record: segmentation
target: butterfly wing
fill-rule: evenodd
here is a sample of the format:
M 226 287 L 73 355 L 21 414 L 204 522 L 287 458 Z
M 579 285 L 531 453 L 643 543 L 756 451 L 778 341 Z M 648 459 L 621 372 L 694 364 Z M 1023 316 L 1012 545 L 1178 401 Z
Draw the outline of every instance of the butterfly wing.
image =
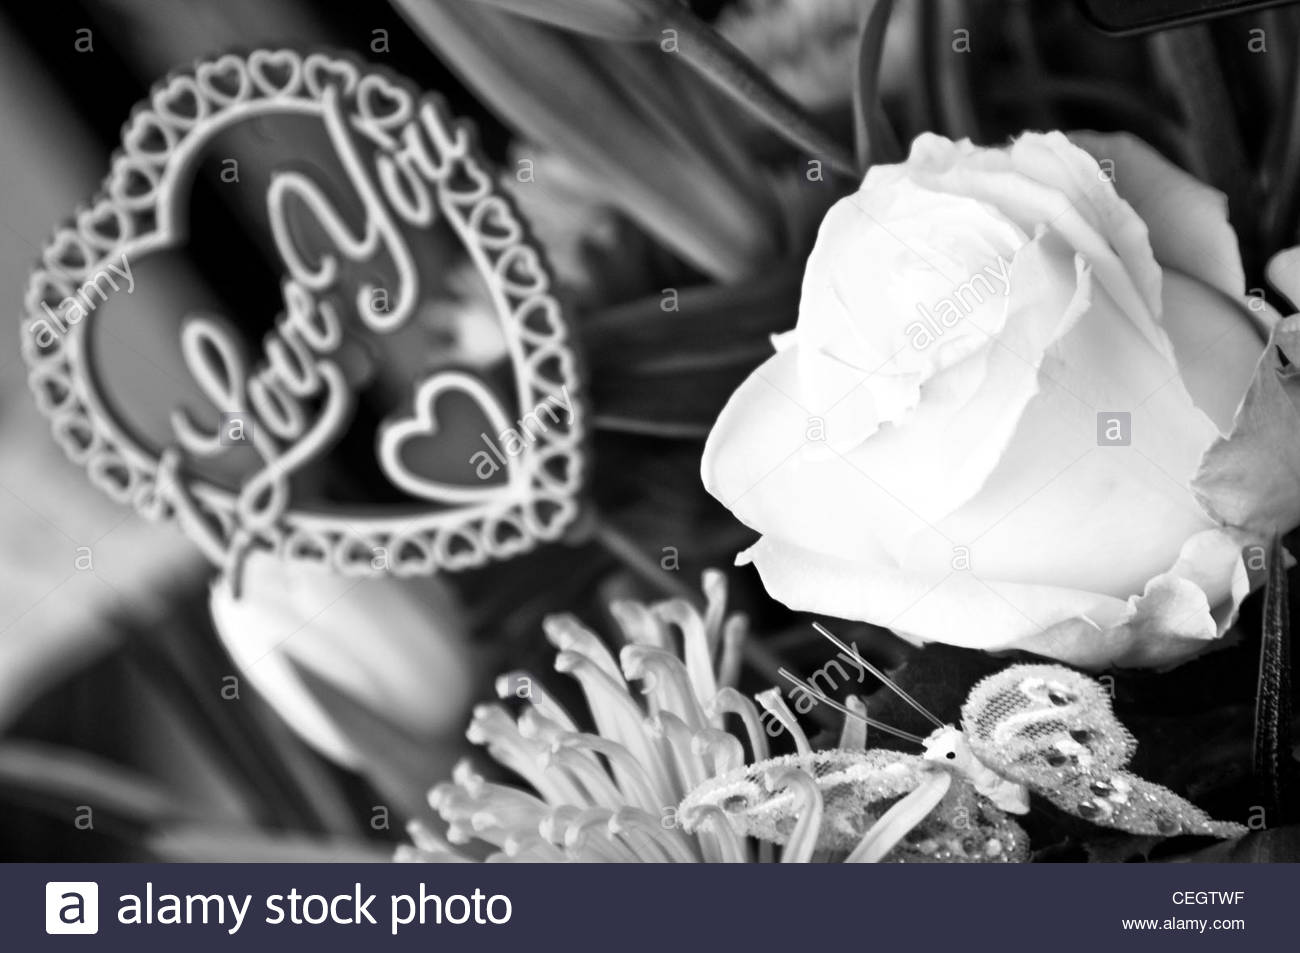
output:
M 1166 788 L 1123 770 L 1069 778 L 1056 790 L 1048 793 L 1049 799 L 1061 809 L 1101 825 L 1143 835 L 1164 836 L 1191 834 L 1227 838 L 1243 836 L 1248 830 L 1237 823 L 1216 821 L 1198 807 Z
M 1012 781 L 1025 785 L 1063 810 L 1097 824 L 1138 834 L 1169 836 L 1188 833 L 1230 838 L 1246 832 L 1241 825 L 1213 821 L 1206 813 L 1164 787 L 1145 780 L 1125 770 L 1136 747 L 1133 737 L 1114 715 L 1108 694 L 1098 681 L 1057 665 L 1018 665 L 988 677 L 973 688 L 962 710 L 962 724 L 973 753 L 987 766 Z
M 688 795 L 678 811 L 690 831 L 690 819 L 698 806 L 711 805 L 721 809 L 739 834 L 784 845 L 796 823 L 797 795 L 789 790 L 773 790 L 768 779 L 781 769 L 793 767 L 807 772 L 816 782 L 823 798 L 824 820 L 818 838 L 818 849 L 851 849 L 888 805 L 912 791 L 920 784 L 925 767 L 917 756 L 882 750 L 848 751 L 834 749 L 814 752 L 810 757 L 791 755 L 761 761 L 703 783 Z
M 688 795 L 678 810 L 686 831 L 694 832 L 702 806 L 721 808 L 736 833 L 781 845 L 788 841 L 798 820 L 798 798 L 791 790 L 774 790 L 769 779 L 783 769 L 798 768 L 813 778 L 823 798 L 823 820 L 817 835 L 817 850 L 834 854 L 851 852 L 888 809 L 918 788 L 937 768 L 917 756 L 879 749 L 862 751 L 826 750 L 807 756 L 792 755 L 769 759 L 705 782 Z M 954 772 L 952 785 L 934 810 L 927 814 L 884 859 L 888 861 L 1022 861 L 1028 854 L 1027 836 L 1013 821 L 976 792 L 966 779 Z

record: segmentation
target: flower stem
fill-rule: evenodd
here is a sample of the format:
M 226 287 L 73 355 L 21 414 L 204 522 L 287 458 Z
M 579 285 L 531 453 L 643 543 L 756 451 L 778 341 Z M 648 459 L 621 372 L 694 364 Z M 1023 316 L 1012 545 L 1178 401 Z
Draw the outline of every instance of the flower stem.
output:
M 665 30 L 675 30 L 679 42 L 678 49 L 686 62 L 760 121 L 811 157 L 822 159 L 837 171 L 856 179 L 859 174 L 853 156 L 806 115 L 800 105 L 782 90 L 712 26 L 685 11 L 666 23 Z
M 683 583 L 671 572 L 662 568 L 630 537 L 602 514 L 595 513 L 592 534 L 595 541 L 621 564 L 663 595 L 669 598 L 680 598 L 697 607 L 702 604 L 701 595 Z

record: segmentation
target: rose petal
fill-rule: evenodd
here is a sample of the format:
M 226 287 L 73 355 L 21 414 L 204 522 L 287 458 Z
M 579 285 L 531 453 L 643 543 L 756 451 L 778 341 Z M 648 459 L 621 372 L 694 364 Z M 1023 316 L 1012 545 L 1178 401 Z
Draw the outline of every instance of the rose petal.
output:
M 1042 233 L 1018 253 L 1010 268 L 1004 332 L 980 352 L 935 377 L 927 384 L 926 398 L 899 427 L 885 428 L 846 455 L 844 459 L 929 523 L 941 520 L 979 491 L 1013 438 L 1023 410 L 1039 389 L 1038 370 L 1052 339 L 1067 332 L 1089 307 L 1090 286 L 1058 238 Z
M 875 538 L 902 540 L 926 529 L 925 521 L 869 477 L 849 465 L 822 440 L 808 440 L 809 434 L 835 427 L 835 404 L 807 404 L 808 397 L 799 397 L 798 348 L 786 348 L 767 360 L 738 389 L 729 401 L 710 434 L 702 457 L 701 474 L 706 489 L 746 524 L 764 533 L 804 540 L 808 546 L 857 558 L 885 558 Z
M 1108 667 L 1170 667 L 1203 652 L 1216 637 L 1216 628 L 1210 615 L 1204 593 L 1191 582 L 1162 574 L 1151 580 L 1140 597 L 1134 597 L 1131 615 L 1119 624 L 1099 625 L 1086 617 L 1074 618 L 1021 641 L 1016 648 L 1057 659 L 1080 668 L 1093 669 Z
M 1070 332 L 1049 347 L 1039 372 L 1037 395 L 1028 403 L 1011 440 L 979 493 L 937 525 L 948 545 L 939 549 L 932 534 L 914 540 L 902 565 L 910 569 L 930 569 L 950 562 L 953 544 L 967 546 L 976 571 L 985 577 L 1038 585 L 1067 585 L 1123 598 L 1139 590 L 1149 577 L 1167 568 L 1169 556 L 1191 535 L 1215 525 L 1193 498 L 1189 485 L 1204 450 L 1218 436 L 1214 425 L 1194 404 L 1175 374 L 1103 293 Z M 1099 429 L 1116 414 L 1129 414 L 1129 445 L 1100 445 Z
M 1021 412 L 1038 389 L 1037 367 L 1049 342 L 1088 308 L 1088 298 L 1067 252 L 1055 236 L 1041 235 L 1019 252 L 1009 272 L 1012 297 L 1000 299 L 1007 311 L 1006 328 L 998 343 L 938 375 L 927 384 L 927 399 L 908 416 L 905 426 L 875 430 L 875 410 L 862 372 L 849 373 L 841 364 L 780 336 L 781 353 L 761 366 L 732 396 L 709 437 L 702 463 L 704 485 L 745 523 L 761 531 L 854 560 L 878 553 L 874 538 L 903 543 L 955 510 L 979 490 L 1011 438 Z M 819 369 L 822 387 L 810 392 L 803 377 L 812 366 Z
M 1178 664 L 1212 647 L 1235 620 L 1241 603 L 1251 588 L 1242 555 L 1244 547 L 1258 541 L 1239 531 L 1216 529 L 1199 533 L 1187 541 L 1172 569 L 1149 580 L 1140 596 L 1130 597 L 1124 618 L 1107 626 L 1086 618 L 1068 621 L 1022 641 L 1017 647 L 1089 668 L 1105 666 L 1159 668 Z
M 1300 246 L 1278 252 L 1269 261 L 1267 267 L 1267 277 L 1269 282 L 1278 292 L 1286 297 L 1294 309 L 1300 307 Z
M 1028 233 L 1044 225 L 1064 238 L 1090 264 L 1097 279 L 1156 351 L 1165 351 L 1172 366 L 1172 351 L 1158 325 L 1158 311 L 1152 311 L 1153 301 L 1144 296 L 1107 237 L 1092 224 L 1075 198 L 1053 183 L 1047 170 L 1038 170 L 1048 182 L 1041 181 L 1015 166 L 1007 153 L 999 150 L 984 150 L 947 168 L 932 161 L 912 171 L 912 177 L 927 188 L 975 198 L 1001 211 Z M 945 151 L 944 139 L 927 134 L 919 136 L 912 149 Z M 945 150 L 955 157 L 956 150 Z
M 1268 346 L 1259 358 L 1253 383 L 1235 418 L 1230 436 L 1218 438 L 1208 449 L 1193 482 L 1193 490 L 1207 511 L 1226 524 L 1248 528 L 1264 536 L 1289 530 L 1300 523 L 1300 369 L 1292 361 L 1300 361 L 1300 316 L 1294 315 L 1280 322 L 1274 329 Z
M 1181 379 L 1197 406 L 1213 420 L 1220 433 L 1229 433 L 1236 413 L 1254 375 L 1263 345 L 1256 323 L 1244 306 L 1209 285 L 1174 270 L 1166 270 L 1164 288 L 1164 326 L 1173 344 Z
M 1130 204 L 1114 188 L 1111 178 L 1087 152 L 1075 145 L 1060 132 L 1027 133 L 1015 140 L 1009 152 L 1016 168 L 1039 181 L 1061 190 L 1117 252 L 1151 312 L 1156 315 L 1161 314 L 1161 270 L 1148 238 L 1148 227 Z
M 996 287 L 987 272 L 1010 260 L 1028 236 L 995 211 L 970 198 L 931 191 L 903 178 L 888 190 L 866 188 L 837 202 L 824 218 L 806 268 L 796 335 L 801 346 L 830 356 L 873 376 L 869 388 L 889 390 L 876 398 L 883 419 L 894 420 L 915 404 L 920 381 L 969 355 L 1002 329 L 1002 304 L 963 288 L 974 278 L 989 293 Z M 916 320 L 957 295 L 966 317 L 945 336 L 944 347 L 919 350 L 910 346 Z M 817 375 L 808 374 L 807 387 L 817 389 Z M 891 385 L 896 380 L 908 386 L 897 395 Z
M 973 571 L 952 570 L 945 575 L 907 572 L 880 564 L 839 560 L 765 537 L 738 557 L 737 564 L 754 563 L 769 594 L 793 609 L 882 624 L 914 642 L 933 641 L 990 651 L 1016 648 L 1060 660 L 1082 668 L 1171 666 L 1206 651 L 1230 625 L 1249 587 L 1241 554 L 1250 537 L 1215 528 L 1193 536 L 1172 568 L 1149 580 L 1142 595 L 1125 600 L 1067 587 L 1026 585 L 983 579 Z
M 1238 301 L 1245 294 L 1245 279 L 1236 236 L 1227 219 L 1227 197 L 1178 168 L 1145 143 L 1130 134 L 1104 134 L 1084 131 L 1070 133 L 1070 139 L 1098 159 L 1114 162 L 1114 187 L 1146 223 L 1156 259 L 1163 265 L 1200 278 Z
M 1009 649 L 1059 623 L 1081 616 L 1113 622 L 1123 617 L 1126 603 L 1120 599 L 1064 587 L 1028 585 L 985 579 L 969 571 L 922 573 L 905 571 L 885 562 L 841 560 L 766 536 L 736 558 L 738 566 L 753 562 L 769 595 L 793 609 L 870 622 L 887 627 L 913 642 L 940 641 L 948 644 L 984 650 Z

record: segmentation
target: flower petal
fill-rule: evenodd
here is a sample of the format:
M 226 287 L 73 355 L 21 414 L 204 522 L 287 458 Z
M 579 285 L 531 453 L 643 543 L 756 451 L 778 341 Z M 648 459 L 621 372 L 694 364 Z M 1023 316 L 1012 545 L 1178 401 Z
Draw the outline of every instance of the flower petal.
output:
M 1250 529 L 1261 535 L 1287 531 L 1300 523 L 1300 371 L 1294 361 L 1300 361 L 1300 316 L 1291 316 L 1278 324 L 1257 365 L 1254 380 L 1236 416 L 1230 435 L 1218 438 L 1206 452 L 1193 482 L 1193 489 L 1206 510 L 1226 524 Z
M 1107 295 L 1100 294 L 1072 330 L 1050 347 L 1039 371 L 1039 392 L 1027 405 L 1014 435 L 980 493 L 936 526 L 941 534 L 918 534 L 901 565 L 933 572 L 952 564 L 954 547 L 967 547 L 972 570 L 985 579 L 1083 589 L 1122 598 L 1140 590 L 1147 579 L 1166 568 L 1187 538 L 1214 525 L 1193 496 L 1189 485 L 1204 451 L 1218 435 L 1214 424 L 1194 403 L 1168 362 L 1114 306 Z M 1127 444 L 1112 444 L 1100 439 L 1117 415 L 1128 415 Z
M 1064 587 L 1028 585 L 982 579 L 969 572 L 954 571 L 930 573 L 904 571 L 888 563 L 842 560 L 766 537 L 738 557 L 737 564 L 754 563 L 770 596 L 791 608 L 884 625 L 914 642 L 939 641 L 954 645 L 985 650 L 1007 649 L 1058 623 L 1081 615 L 1110 622 L 1121 619 L 1126 603 L 1121 599 Z
M 912 177 L 928 188 L 972 197 L 1000 210 L 1028 234 L 1044 224 L 1087 260 L 1100 284 L 1153 348 L 1166 354 L 1172 364 L 1172 353 L 1158 327 L 1159 297 L 1152 297 L 1150 287 L 1140 287 L 1111 243 L 1110 236 L 1093 224 L 1098 220 L 1087 203 L 1079 204 L 1080 197 L 1070 181 L 1053 178 L 1046 170 L 1018 166 L 1004 150 L 984 150 L 958 159 L 952 143 L 929 134 L 917 138 L 912 152 L 934 152 L 949 156 L 912 172 Z
M 1018 252 L 1008 273 L 1011 297 L 1001 301 L 1007 312 L 1001 343 L 944 371 L 930 381 L 927 399 L 908 416 L 905 426 L 887 428 L 857 445 L 862 417 L 873 419 L 869 391 L 846 380 L 823 396 L 804 390 L 803 344 L 788 347 L 763 364 L 732 396 L 710 435 L 701 465 L 705 487 L 747 524 L 761 531 L 850 559 L 871 559 L 884 552 L 877 539 L 899 542 L 890 557 L 900 558 L 904 541 L 926 531 L 978 492 L 1004 449 L 1023 410 L 1038 388 L 1037 369 L 1051 340 L 1073 326 L 1089 305 L 1089 284 L 1056 238 L 1041 234 Z M 843 444 L 836 438 L 847 430 L 851 437 Z
M 1187 389 L 1195 404 L 1213 420 L 1220 433 L 1230 432 L 1236 411 L 1248 389 L 1264 344 L 1257 322 L 1248 308 L 1201 281 L 1173 270 L 1166 270 L 1164 289 L 1164 326 L 1173 344 L 1181 382 Z
M 1227 197 L 1178 168 L 1145 143 L 1131 135 L 1073 131 L 1069 138 L 1097 159 L 1113 161 L 1115 190 L 1129 202 L 1146 224 L 1156 259 L 1163 265 L 1197 277 L 1238 301 L 1245 293 L 1245 278 L 1236 236 L 1227 219 Z
M 1090 154 L 1073 143 L 1060 132 L 1025 133 L 1011 145 L 1010 156 L 1015 167 L 1039 181 L 1059 189 L 1115 249 L 1151 313 L 1158 316 L 1161 312 L 1161 270 L 1150 243 L 1148 226 L 1134 208 L 1113 185 L 1113 180 Z
M 1178 559 L 1169 570 L 1150 579 L 1141 596 L 1130 597 L 1124 618 L 1103 627 L 1088 619 L 1073 620 L 1024 641 L 1017 647 L 1089 668 L 1110 665 L 1122 667 L 1170 667 L 1204 652 L 1234 623 L 1239 606 L 1251 588 L 1243 557 L 1243 548 L 1261 541 L 1239 531 L 1215 529 L 1193 535 L 1183 547 Z
M 1293 247 L 1279 252 L 1271 257 L 1267 265 L 1267 277 L 1270 284 L 1289 301 L 1293 308 L 1300 308 L 1300 247 Z

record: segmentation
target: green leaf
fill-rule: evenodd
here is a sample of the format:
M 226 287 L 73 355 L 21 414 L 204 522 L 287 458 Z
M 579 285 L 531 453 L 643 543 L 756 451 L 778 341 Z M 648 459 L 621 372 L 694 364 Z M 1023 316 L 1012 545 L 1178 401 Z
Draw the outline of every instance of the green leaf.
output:
M 627 42 L 653 42 L 663 45 L 665 52 L 678 53 L 711 83 L 754 117 L 791 143 L 849 176 L 856 171 L 840 144 L 824 133 L 800 106 L 718 32 L 676 0 L 476 0 L 483 3 L 563 29 L 603 39 Z
M 759 69 L 741 52 L 709 25 L 684 11 L 672 21 L 674 30 L 679 34 L 679 48 L 682 55 L 697 71 L 760 121 L 812 158 L 820 159 L 841 173 L 853 177 L 857 171 L 851 157 L 836 140 L 824 132 L 804 111 L 800 105 Z
M 595 424 L 606 429 L 705 438 L 735 387 L 774 351 L 769 336 L 795 326 L 803 263 L 791 261 L 773 269 L 767 274 L 737 285 L 697 287 L 657 294 L 591 315 L 582 321 L 581 334 L 590 357 L 593 405 L 598 408 Z
M 258 698 L 249 697 L 234 704 L 222 699 L 216 689 L 233 666 L 219 645 L 207 619 L 199 615 L 198 609 L 191 620 L 181 616 L 134 629 L 125 643 L 126 656 L 195 745 L 209 755 L 247 795 L 250 805 L 262 822 L 311 829 L 351 831 L 338 783 L 309 759 L 313 758 L 279 721 L 278 717 Z
M 680 9 L 677 0 L 477 0 L 483 3 L 568 30 L 599 38 L 626 41 L 642 41 L 659 38 L 660 31 L 668 17 Z
M 1257 226 L 1260 197 L 1256 195 L 1251 165 L 1237 120 L 1238 115 L 1213 33 L 1206 24 L 1195 24 L 1178 29 L 1156 32 L 1151 39 L 1152 61 L 1165 79 L 1182 114 L 1183 123 L 1196 147 L 1197 168 L 1189 170 L 1226 195 L 1230 222 L 1238 237 L 1247 273 L 1252 273 L 1262 263 L 1257 260 L 1258 241 Z
M 200 818 L 201 814 L 170 791 L 148 778 L 112 762 L 80 751 L 37 742 L 9 740 L 0 743 L 0 791 L 43 810 L 57 812 L 72 820 L 77 808 L 84 805 L 123 824 L 147 826 Z
M 396 4 L 437 53 L 508 123 L 526 138 L 568 158 L 591 176 L 592 192 L 624 212 L 659 241 L 711 277 L 733 281 L 753 273 L 776 255 L 781 243 L 778 208 L 762 191 L 763 176 L 757 168 L 743 181 L 709 146 L 709 138 L 685 112 L 650 117 L 644 111 L 645 92 L 634 85 L 647 71 L 664 83 L 686 65 L 655 46 L 618 46 L 570 34 L 473 1 L 395 0 Z

